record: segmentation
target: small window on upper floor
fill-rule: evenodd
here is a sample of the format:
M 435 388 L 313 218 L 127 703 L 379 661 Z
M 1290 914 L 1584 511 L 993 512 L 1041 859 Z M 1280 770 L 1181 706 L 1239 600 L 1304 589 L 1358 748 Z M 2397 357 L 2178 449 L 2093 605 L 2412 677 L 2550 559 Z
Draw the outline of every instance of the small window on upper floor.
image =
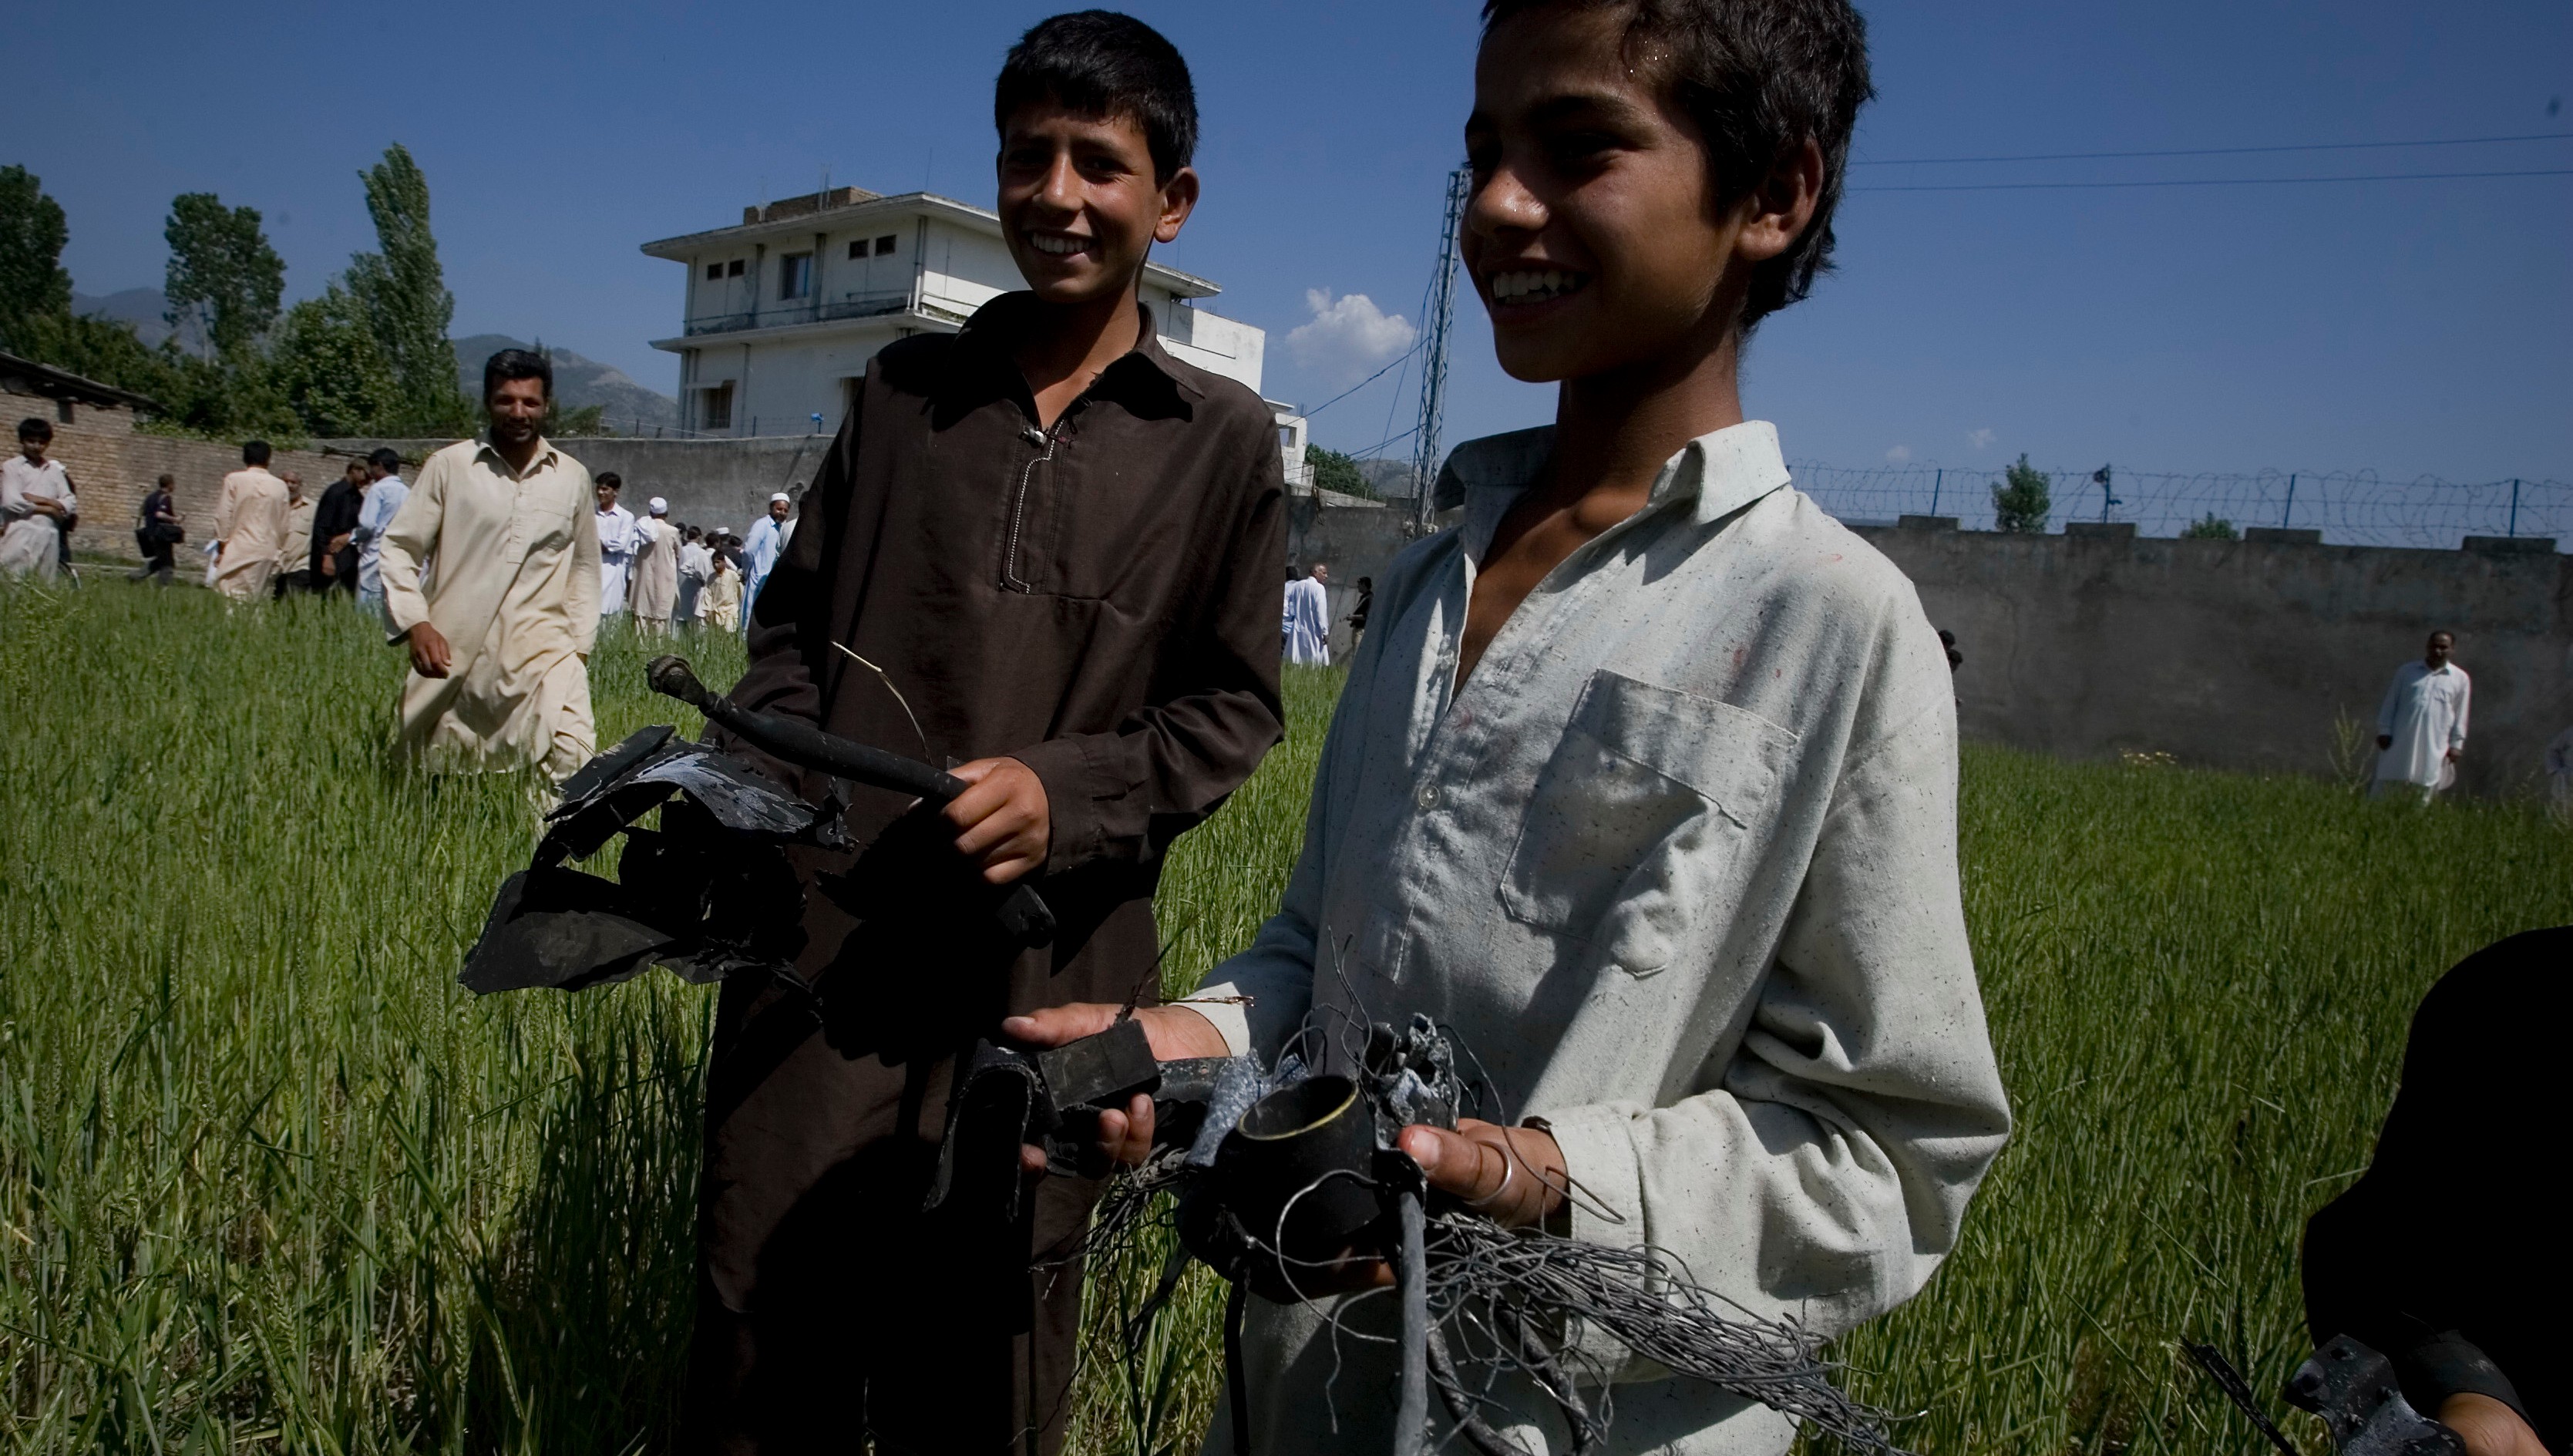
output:
M 808 253 L 781 256 L 780 264 L 779 300 L 793 300 L 805 298 L 810 292 L 813 255 Z
M 736 258 L 725 265 L 725 273 L 726 277 L 736 278 L 744 275 L 744 261 Z
M 723 276 L 723 265 L 719 263 L 706 264 L 705 277 L 707 281 L 719 281 Z
M 896 248 L 896 235 L 881 235 L 874 240 L 874 255 L 879 256 L 886 256 L 894 253 Z
M 868 257 L 868 245 L 866 240 L 860 239 L 850 241 L 848 248 L 848 257 L 852 260 L 859 260 Z

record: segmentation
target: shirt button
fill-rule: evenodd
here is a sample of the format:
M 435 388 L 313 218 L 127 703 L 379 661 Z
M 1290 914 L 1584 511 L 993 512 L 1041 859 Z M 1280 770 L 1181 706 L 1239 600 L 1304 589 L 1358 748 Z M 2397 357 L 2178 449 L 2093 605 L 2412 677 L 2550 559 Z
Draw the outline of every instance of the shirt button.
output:
M 1425 811 L 1435 807 L 1438 796 L 1436 788 L 1432 785 L 1422 785 L 1416 793 L 1416 802 L 1419 808 Z

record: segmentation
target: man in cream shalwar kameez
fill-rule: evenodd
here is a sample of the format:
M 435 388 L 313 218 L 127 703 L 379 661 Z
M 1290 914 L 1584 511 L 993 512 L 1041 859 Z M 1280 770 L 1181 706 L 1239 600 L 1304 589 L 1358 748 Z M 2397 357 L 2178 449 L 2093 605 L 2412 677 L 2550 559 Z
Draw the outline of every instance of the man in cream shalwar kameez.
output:
M 211 586 L 236 601 L 256 600 L 268 595 L 288 530 L 289 490 L 285 482 L 269 470 L 270 447 L 263 441 L 252 441 L 244 446 L 245 468 L 225 476 L 215 519 L 215 536 L 221 547 Z
M 638 630 L 648 634 L 669 635 L 678 594 L 677 560 L 682 538 L 667 520 L 667 502 L 659 496 L 649 500 L 648 516 L 635 526 L 635 554 L 629 570 L 628 603 Z
M 438 769 L 481 770 L 536 764 L 557 784 L 589 759 L 595 746 L 586 664 L 598 627 L 599 547 L 590 475 L 580 463 L 539 437 L 527 468 L 514 472 L 492 442 L 467 439 L 431 454 L 384 537 L 380 564 L 388 614 L 397 642 L 424 621 L 432 624 L 453 653 L 445 678 L 427 677 L 415 667 L 401 696 L 401 743 L 407 754 Z M 429 587 L 422 588 L 424 569 L 433 565 Z

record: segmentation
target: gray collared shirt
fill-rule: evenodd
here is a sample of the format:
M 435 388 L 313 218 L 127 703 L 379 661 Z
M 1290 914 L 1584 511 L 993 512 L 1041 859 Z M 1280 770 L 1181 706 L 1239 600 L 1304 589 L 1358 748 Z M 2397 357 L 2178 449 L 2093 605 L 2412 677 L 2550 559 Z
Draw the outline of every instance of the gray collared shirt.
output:
M 1792 487 L 1771 425 L 1752 421 L 1694 439 L 1664 466 L 1645 509 L 1575 550 L 1526 597 L 1461 686 L 1454 675 L 1475 567 L 1503 514 L 1553 448 L 1550 428 L 1471 441 L 1452 454 L 1439 487 L 1463 522 L 1404 550 L 1383 582 L 1318 766 L 1303 848 L 1278 916 L 1215 976 L 1254 999 L 1238 1032 L 1271 1056 L 1308 1019 L 1323 1030 L 1424 1012 L 1453 1027 L 1490 1077 L 1507 1116 L 1540 1115 L 1590 1199 L 1573 1202 L 1575 1237 L 1671 1249 L 1704 1284 L 1762 1313 L 1793 1312 L 1828 1335 L 1908 1298 L 1956 1242 L 1965 1206 L 2010 1126 L 1963 924 L 1957 867 L 1955 710 L 1944 652 L 1907 579 Z M 1713 1388 L 1629 1366 L 1606 1450 L 1785 1451 L 1787 1423 Z M 1312 1310 L 1264 1306 L 1253 1333 L 1255 1449 L 1321 1449 L 1333 1360 Z M 1386 1348 L 1342 1342 L 1334 1448 L 1370 1449 L 1373 1367 Z M 1543 1414 L 1518 1432 L 1530 1450 L 1561 1449 L 1565 1433 Z

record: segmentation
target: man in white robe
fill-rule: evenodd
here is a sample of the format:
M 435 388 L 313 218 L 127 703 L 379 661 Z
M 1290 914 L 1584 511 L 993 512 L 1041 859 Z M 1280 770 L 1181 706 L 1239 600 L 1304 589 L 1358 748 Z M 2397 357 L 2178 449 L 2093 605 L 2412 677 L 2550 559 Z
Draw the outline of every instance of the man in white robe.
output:
M 1283 659 L 1289 663 L 1320 666 L 1329 665 L 1327 582 L 1327 566 L 1317 561 L 1306 578 L 1286 582 L 1283 621 Z
M 255 600 L 268 596 L 279 556 L 287 542 L 290 489 L 285 482 L 267 468 L 273 452 L 267 441 L 254 439 L 243 445 L 244 468 L 225 476 L 214 523 L 218 553 L 212 586 L 237 602 Z
M 622 478 L 613 472 L 603 472 L 595 478 L 595 525 L 600 554 L 598 609 L 602 616 L 624 612 L 627 608 L 628 573 L 637 543 L 637 523 L 631 511 L 617 503 Z
M 22 577 L 32 573 L 45 580 L 55 579 L 60 569 L 61 522 L 77 510 L 76 493 L 62 464 L 47 457 L 53 433 L 51 423 L 39 417 L 27 417 L 18 426 L 19 455 L 0 463 L 0 577 Z
M 557 785 L 591 757 L 595 744 L 586 662 L 599 625 L 600 549 L 589 473 L 539 435 L 551 386 L 549 363 L 527 351 L 505 350 L 485 364 L 485 405 L 490 421 L 488 440 L 464 440 L 431 454 L 384 538 L 381 567 L 394 642 L 408 644 L 413 664 L 401 701 L 401 746 L 406 756 L 438 769 L 476 771 L 535 765 Z
M 2466 740 L 2471 683 L 2465 671 L 2451 661 L 2453 635 L 2443 630 L 2430 633 L 2423 659 L 2399 666 L 2381 704 L 2376 727 L 2379 753 L 2371 797 L 2397 791 L 2416 795 L 2424 804 L 2455 782 L 2456 764 Z
M 670 634 L 677 596 L 677 555 L 680 544 L 680 533 L 667 520 L 668 507 L 665 498 L 652 497 L 648 504 L 648 516 L 636 525 L 636 549 L 629 571 L 628 602 L 639 631 L 657 636 Z

